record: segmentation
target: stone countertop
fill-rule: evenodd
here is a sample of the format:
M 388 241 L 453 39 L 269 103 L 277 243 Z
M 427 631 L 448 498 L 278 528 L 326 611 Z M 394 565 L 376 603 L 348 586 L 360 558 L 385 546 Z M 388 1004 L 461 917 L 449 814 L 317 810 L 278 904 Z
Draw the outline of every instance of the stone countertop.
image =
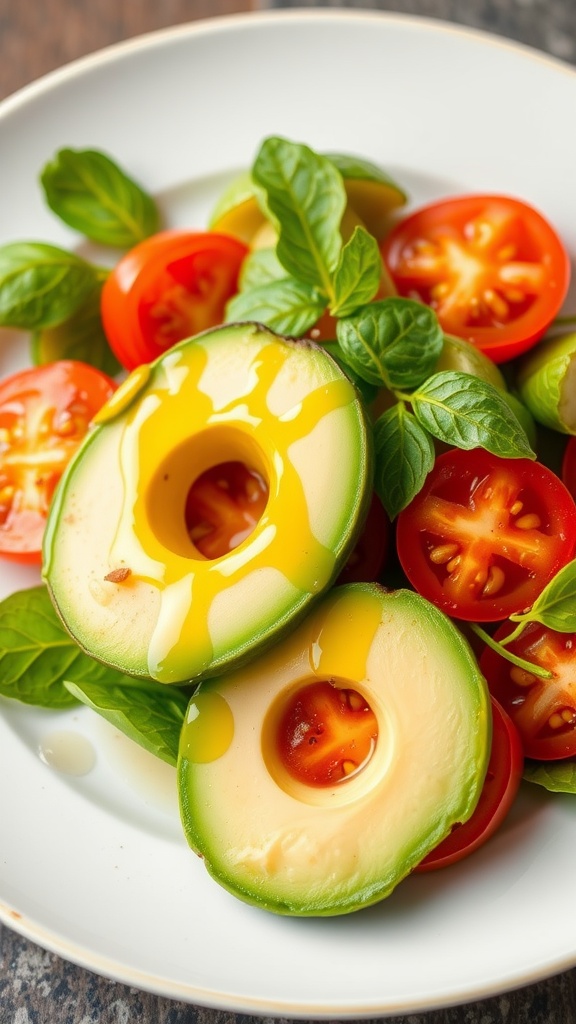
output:
M 196 18 L 259 8 L 355 7 L 386 10 L 437 18 L 488 31 L 525 43 L 566 61 L 576 63 L 576 0 L 371 0 L 360 3 L 269 0 L 253 3 L 236 0 L 166 0 L 160 5 L 150 0 L 140 0 L 140 4 L 119 6 L 108 0 L 93 5 L 84 0 L 45 0 L 40 21 L 32 5 L 0 0 L 0 35 L 3 56 L 0 65 L 0 96 L 5 96 L 57 66 L 115 41 Z M 33 944 L 10 929 L 0 926 L 0 1024 L 194 1024 L 248 1024 L 266 1019 L 199 1007 L 146 993 L 100 977 L 63 960 Z M 410 1024 L 571 1024 L 576 1021 L 576 969 L 489 1000 L 403 1017 L 380 1018 L 379 1024 L 403 1020 Z

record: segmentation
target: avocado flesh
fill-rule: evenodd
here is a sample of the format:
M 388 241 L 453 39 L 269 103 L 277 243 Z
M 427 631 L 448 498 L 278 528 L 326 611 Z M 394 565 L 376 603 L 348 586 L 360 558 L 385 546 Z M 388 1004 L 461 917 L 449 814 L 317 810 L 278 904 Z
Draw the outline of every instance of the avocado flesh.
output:
M 70 633 L 90 655 L 127 673 L 177 683 L 195 679 L 252 654 L 297 619 L 335 578 L 354 544 L 370 499 L 371 449 L 363 409 L 354 388 L 330 357 L 315 345 L 283 339 L 257 324 L 241 324 L 215 329 L 177 345 L 149 367 L 137 369 L 118 390 L 66 472 L 53 504 L 45 537 L 43 574 L 55 605 Z M 209 562 L 196 550 L 186 530 L 184 509 L 189 488 L 202 471 L 233 458 L 251 464 L 269 479 L 269 502 L 254 532 L 232 552 Z M 121 581 L 105 578 L 119 570 L 130 571 Z
M 279 914 L 302 916 L 327 916 L 350 913 L 383 899 L 446 836 L 454 824 L 468 819 L 475 807 L 483 784 L 491 742 L 491 713 L 486 685 L 467 642 L 444 614 L 410 590 L 386 592 L 376 584 L 352 584 L 334 588 L 293 633 L 246 668 L 204 682 L 191 702 L 182 734 L 177 777 L 183 826 L 190 847 L 202 856 L 212 877 L 241 900 Z M 310 787 L 285 775 L 270 726 L 279 703 L 305 681 L 330 678 L 343 679 L 366 699 L 378 720 L 378 735 L 371 759 L 357 774 L 326 788 Z M 196 759 L 194 732 L 200 726 L 215 745 L 211 756 L 202 742 L 202 756 Z

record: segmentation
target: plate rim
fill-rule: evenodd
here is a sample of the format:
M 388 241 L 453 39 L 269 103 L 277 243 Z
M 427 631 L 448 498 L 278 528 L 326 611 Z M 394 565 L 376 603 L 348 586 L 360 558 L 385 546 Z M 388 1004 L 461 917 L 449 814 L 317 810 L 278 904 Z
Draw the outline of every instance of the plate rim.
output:
M 439 993 L 436 998 L 416 999 L 396 1005 L 352 1006 L 344 1007 L 341 1001 L 333 1005 L 322 999 L 322 1006 L 303 1005 L 303 1001 L 250 997 L 213 990 L 152 975 L 100 955 L 59 935 L 56 929 L 51 933 L 0 900 L 0 923 L 25 938 L 67 961 L 110 980 L 170 999 L 183 1001 L 212 1009 L 298 1019 L 368 1019 L 381 1016 L 424 1012 L 486 999 L 536 983 L 573 967 L 576 963 L 576 948 L 572 956 L 549 959 L 538 968 L 519 969 L 511 976 L 455 992 L 449 999 L 445 993 Z M 155 30 L 114 43 L 74 59 L 23 86 L 0 101 L 0 132 L 4 119 L 20 112 L 24 107 L 70 81 L 106 64 L 121 61 L 130 54 L 172 45 L 180 40 L 235 31 L 253 26 L 282 22 L 377 22 L 471 39 L 490 48 L 505 49 L 576 78 L 576 67 L 535 47 L 483 29 L 458 24 L 434 17 L 358 8 L 295 8 L 244 12 L 228 15 L 217 15 Z

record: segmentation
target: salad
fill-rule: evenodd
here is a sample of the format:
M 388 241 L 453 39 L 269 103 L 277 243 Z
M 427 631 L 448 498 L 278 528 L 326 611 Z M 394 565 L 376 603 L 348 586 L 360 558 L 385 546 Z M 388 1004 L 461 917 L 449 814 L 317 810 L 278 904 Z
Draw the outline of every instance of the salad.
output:
M 41 564 L 44 583 L 12 595 L 0 604 L 1 695 L 54 709 L 86 703 L 153 754 L 176 766 L 185 837 L 220 883 L 241 898 L 271 911 L 303 916 L 348 913 L 385 897 L 408 873 L 443 867 L 471 853 L 494 833 L 515 799 L 522 778 L 550 789 L 575 792 L 576 731 L 572 649 L 576 632 L 576 419 L 571 394 L 576 337 L 561 314 L 571 268 L 560 234 L 537 210 L 508 195 L 454 196 L 405 214 L 405 191 L 381 169 L 356 156 L 319 153 L 284 138 L 264 139 L 249 172 L 233 182 L 202 230 L 163 230 L 154 201 L 107 154 L 62 149 L 42 170 L 41 185 L 52 211 L 87 239 L 123 253 L 105 268 L 45 243 L 15 242 L 0 249 L 0 323 L 30 331 L 32 368 L 0 383 L 0 556 Z M 240 823 L 234 809 L 239 792 L 261 810 Z

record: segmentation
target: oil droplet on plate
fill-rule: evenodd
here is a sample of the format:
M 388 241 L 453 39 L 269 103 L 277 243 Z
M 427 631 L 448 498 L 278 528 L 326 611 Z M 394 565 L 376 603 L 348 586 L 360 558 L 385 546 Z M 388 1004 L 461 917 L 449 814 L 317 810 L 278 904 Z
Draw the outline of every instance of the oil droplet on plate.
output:
M 39 744 L 38 752 L 41 759 L 45 764 L 64 774 L 75 776 L 80 776 L 88 774 L 96 764 L 96 752 L 91 742 L 85 737 L 78 733 L 67 730 L 58 730 L 47 735 Z

